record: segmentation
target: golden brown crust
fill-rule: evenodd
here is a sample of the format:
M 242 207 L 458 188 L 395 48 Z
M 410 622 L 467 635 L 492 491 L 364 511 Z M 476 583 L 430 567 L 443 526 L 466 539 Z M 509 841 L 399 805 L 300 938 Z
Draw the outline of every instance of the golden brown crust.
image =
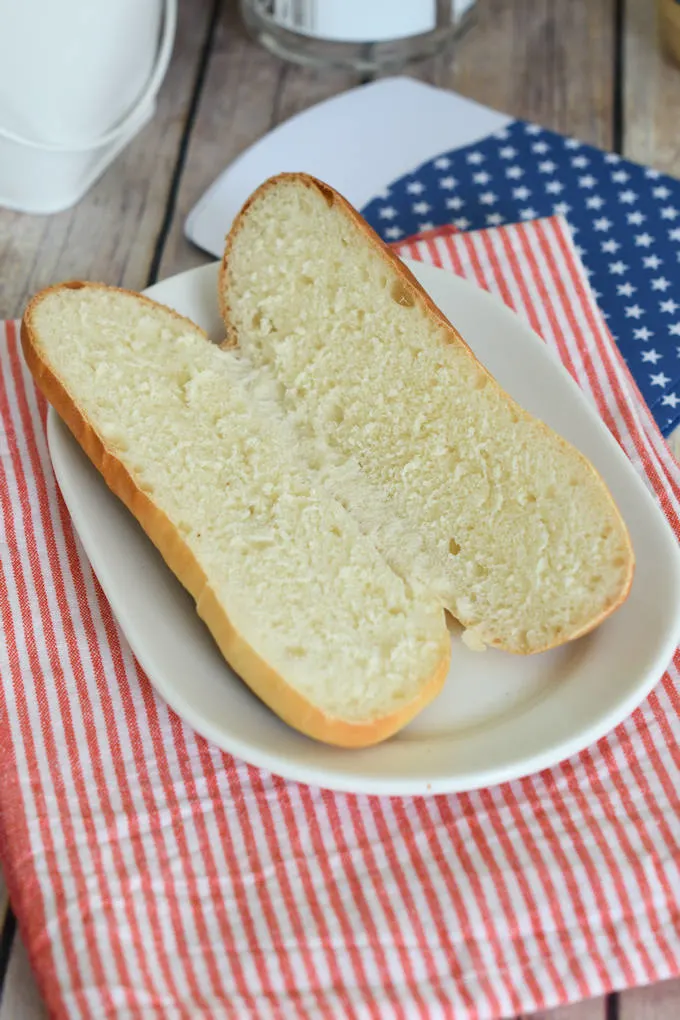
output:
M 461 335 L 440 310 L 412 273 L 392 250 L 383 242 L 353 206 L 332 187 L 308 174 L 300 173 L 282 173 L 265 181 L 248 199 L 234 221 L 227 237 L 218 277 L 218 298 L 226 332 L 225 347 L 238 346 L 238 332 L 231 320 L 229 306 L 226 299 L 228 267 L 230 252 L 241 225 L 251 206 L 281 181 L 290 181 L 320 192 L 329 206 L 337 204 L 366 238 L 379 256 L 385 260 L 397 275 L 412 299 L 424 306 L 443 329 L 448 342 L 459 345 L 512 405 L 516 412 L 528 419 L 535 420 L 504 391 L 486 368 L 478 360 Z M 625 582 L 617 596 L 601 613 L 578 630 L 560 640 L 523 653 L 494 642 L 494 647 L 517 654 L 534 654 L 548 650 L 585 635 L 595 629 L 625 601 L 631 589 L 635 565 L 634 551 L 626 525 L 600 474 L 582 453 L 541 422 L 544 431 L 552 433 L 560 443 L 587 466 L 608 495 L 612 510 L 626 538 L 628 559 L 628 569 Z M 464 627 L 467 621 L 460 620 Z
M 414 700 L 388 716 L 365 722 L 351 722 L 329 716 L 302 696 L 262 659 L 235 628 L 209 585 L 205 574 L 179 532 L 168 518 L 139 487 L 130 473 L 97 432 L 43 356 L 31 321 L 34 310 L 46 294 L 64 287 L 73 289 L 88 288 L 121 291 L 155 308 L 161 307 L 196 331 L 195 323 L 142 295 L 105 285 L 74 281 L 48 288 L 38 293 L 27 306 L 21 325 L 21 339 L 25 360 L 37 384 L 48 401 L 53 406 L 109 487 L 134 516 L 159 551 L 167 565 L 195 600 L 198 614 L 207 626 L 226 660 L 257 696 L 292 727 L 317 740 L 344 747 L 365 747 L 384 740 L 405 726 L 440 690 L 448 672 L 450 649 L 448 640 L 442 648 L 442 658 L 433 674 L 424 684 Z

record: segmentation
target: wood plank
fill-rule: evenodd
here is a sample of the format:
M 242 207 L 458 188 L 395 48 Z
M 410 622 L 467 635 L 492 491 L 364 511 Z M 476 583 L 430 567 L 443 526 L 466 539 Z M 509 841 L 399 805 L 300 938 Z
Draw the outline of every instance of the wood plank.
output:
M 627 0 L 625 7 L 623 65 L 625 70 L 623 96 L 623 152 L 629 158 L 650 165 L 675 176 L 680 176 L 680 133 L 677 128 L 680 121 L 680 67 L 664 55 L 659 44 L 656 5 L 647 0 Z
M 614 80 L 614 0 L 597 0 L 576 3 L 572 0 L 478 0 L 473 22 L 465 33 L 447 52 L 420 65 L 414 64 L 408 72 L 440 86 L 454 89 L 475 100 L 519 118 L 533 120 L 560 132 L 576 135 L 584 140 L 606 148 L 612 143 Z
M 145 286 L 156 241 L 164 216 L 170 183 L 175 166 L 196 73 L 210 18 L 213 0 L 195 0 L 190 4 L 180 4 L 178 29 L 173 60 L 160 94 L 155 117 L 76 207 L 50 217 L 29 216 L 0 209 L 0 277 L 1 281 L 0 318 L 19 315 L 27 298 L 38 288 L 61 279 L 83 277 L 136 288 Z
M 646 987 L 620 993 L 618 1020 L 677 1020 L 680 1016 L 680 980 L 673 980 Z
M 303 109 L 359 83 L 359 76 L 335 71 L 319 72 L 286 64 L 267 52 L 249 37 L 242 23 L 235 4 L 226 4 L 217 28 L 196 118 L 190 138 L 173 220 L 159 269 L 160 278 L 206 263 L 212 259 L 184 239 L 183 230 L 187 214 L 214 179 L 243 151 L 273 127 Z
M 5 979 L 0 1007 L 0 1020 L 47 1020 L 48 1012 L 37 987 L 24 944 L 19 933 L 17 931 Z
M 533 1013 L 526 1016 L 525 1020 L 606 1020 L 606 997 L 597 998 L 543 1012 Z M 0 1020 L 4 1019 L 0 1015 Z

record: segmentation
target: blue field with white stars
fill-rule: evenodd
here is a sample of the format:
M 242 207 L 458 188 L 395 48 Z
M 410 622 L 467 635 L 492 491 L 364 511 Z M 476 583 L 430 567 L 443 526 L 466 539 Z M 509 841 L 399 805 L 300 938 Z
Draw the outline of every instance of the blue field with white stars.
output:
M 560 214 L 567 219 L 594 292 L 608 325 L 662 432 L 668 436 L 680 421 L 680 181 L 538 126 L 519 121 L 473 145 L 444 153 L 393 183 L 361 211 L 383 239 L 389 242 L 450 223 L 464 231 Z

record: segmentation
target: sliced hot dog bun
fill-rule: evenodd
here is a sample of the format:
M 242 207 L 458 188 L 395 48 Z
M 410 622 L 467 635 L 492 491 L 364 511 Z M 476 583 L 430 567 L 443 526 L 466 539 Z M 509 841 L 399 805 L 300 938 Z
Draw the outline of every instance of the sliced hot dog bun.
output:
M 571 445 L 517 405 L 494 380 L 405 267 L 336 191 L 304 174 L 284 174 L 265 183 L 248 201 L 228 236 L 220 277 L 220 299 L 229 342 L 278 383 L 280 404 L 296 428 L 301 441 L 320 463 L 333 465 L 326 480 L 402 576 L 418 576 L 466 628 L 466 639 L 473 647 L 490 645 L 516 653 L 535 653 L 561 644 L 592 630 L 625 600 L 631 585 L 635 560 L 627 530 L 606 486 L 591 464 Z
M 22 324 L 23 349 L 34 378 L 114 493 L 127 505 L 191 596 L 226 659 L 258 696 L 287 723 L 313 738 L 344 746 L 366 746 L 386 738 L 408 722 L 440 689 L 448 668 L 450 645 L 442 607 L 397 575 L 343 507 L 320 485 L 300 457 L 286 425 L 266 413 L 272 394 L 239 354 L 220 352 L 195 325 L 166 308 L 136 294 L 98 285 L 74 283 L 43 290 L 29 305 Z

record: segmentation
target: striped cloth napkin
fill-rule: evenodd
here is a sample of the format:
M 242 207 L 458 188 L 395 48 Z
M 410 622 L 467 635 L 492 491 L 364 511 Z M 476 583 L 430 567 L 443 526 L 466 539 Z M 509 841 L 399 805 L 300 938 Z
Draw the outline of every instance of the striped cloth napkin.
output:
M 680 974 L 680 728 L 679 655 L 645 704 L 617 730 L 566 763 L 522 780 L 465 795 L 387 799 L 335 794 L 281 780 L 222 753 L 190 730 L 158 699 L 130 652 L 78 543 L 54 481 L 45 440 L 46 409 L 22 363 L 15 324 L 6 323 L 0 351 L 0 496 L 2 507 L 0 602 L 5 639 L 1 654 L 0 851 L 12 901 L 43 996 L 53 1017 L 180 1018 L 499 1018 Z M 656 493 L 676 533 L 680 533 L 680 474 L 607 332 L 563 220 L 554 218 L 467 234 L 441 232 L 398 248 L 401 253 L 445 266 L 498 294 L 554 347 Z

